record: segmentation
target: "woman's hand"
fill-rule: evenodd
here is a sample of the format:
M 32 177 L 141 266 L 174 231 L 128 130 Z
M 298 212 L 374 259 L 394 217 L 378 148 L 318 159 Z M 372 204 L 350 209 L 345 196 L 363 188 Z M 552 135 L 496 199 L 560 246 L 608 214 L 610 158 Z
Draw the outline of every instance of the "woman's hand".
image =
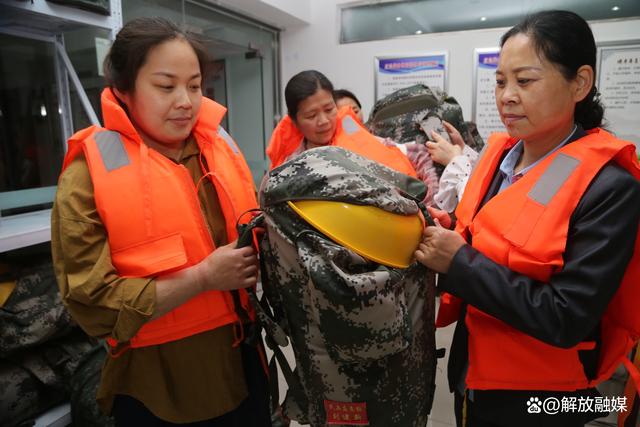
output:
M 427 207 L 427 210 L 431 217 L 446 229 L 451 229 L 452 221 L 450 214 L 446 211 L 431 207 Z
M 446 229 L 440 225 L 436 218 L 436 226 L 432 226 L 426 227 L 423 233 L 423 239 L 415 253 L 416 259 L 425 266 L 439 273 L 447 273 L 453 258 L 459 249 L 466 243 L 462 236 L 456 232 Z
M 237 240 L 227 245 L 219 247 L 199 263 L 193 266 L 157 278 L 155 286 L 156 294 L 156 301 L 152 319 L 160 317 L 204 291 L 213 290 L 229 290 L 245 288 L 256 284 L 258 273 L 257 255 L 251 246 L 236 248 Z
M 196 266 L 196 280 L 203 291 L 210 290 L 229 290 L 245 288 L 256 284 L 258 273 L 258 262 L 256 253 L 252 246 L 248 246 L 240 248 L 236 248 L 237 240 L 224 246 L 218 248 Z
M 462 154 L 465 145 L 462 136 L 454 126 L 443 120 L 442 122 L 452 142 L 448 141 L 435 131 L 431 131 L 431 135 L 435 142 L 427 141 L 425 144 L 434 162 L 447 166 L 454 157 Z

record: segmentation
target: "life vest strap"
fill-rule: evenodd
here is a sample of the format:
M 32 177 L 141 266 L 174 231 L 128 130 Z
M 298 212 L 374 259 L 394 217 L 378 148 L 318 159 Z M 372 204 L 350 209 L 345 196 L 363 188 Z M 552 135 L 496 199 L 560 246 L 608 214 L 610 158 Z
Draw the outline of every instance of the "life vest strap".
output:
M 628 385 L 633 385 L 637 396 L 640 384 L 640 372 L 639 368 L 640 364 L 640 347 L 636 351 L 636 355 L 633 363 L 626 357 L 622 358 L 622 361 L 628 371 L 629 375 Z
M 626 383 L 624 393 L 626 400 L 627 410 L 620 413 L 618 419 L 618 427 L 626 427 L 627 423 L 627 418 L 632 414 L 634 407 L 634 403 L 638 398 L 638 390 L 640 390 L 640 344 L 637 345 L 635 352 L 635 356 L 632 363 L 627 357 L 622 358 L 622 362 L 629 373 L 629 378 Z

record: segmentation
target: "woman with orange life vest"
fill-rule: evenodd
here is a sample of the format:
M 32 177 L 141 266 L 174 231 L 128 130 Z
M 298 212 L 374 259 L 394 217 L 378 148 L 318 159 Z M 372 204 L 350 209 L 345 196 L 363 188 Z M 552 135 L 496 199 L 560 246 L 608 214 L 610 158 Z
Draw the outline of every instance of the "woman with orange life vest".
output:
M 89 335 L 106 338 L 110 347 L 97 396 L 102 409 L 113 414 L 117 426 L 159 426 L 187 423 L 193 426 L 270 426 L 266 380 L 258 348 L 243 342 L 241 332 L 249 330 L 253 317 L 244 288 L 255 285 L 258 276 L 257 259 L 252 247 L 236 248 L 236 222 L 242 213 L 257 206 L 251 174 L 236 144 L 219 124 L 227 109 L 202 96 L 201 85 L 207 50 L 192 36 L 162 18 L 142 18 L 129 21 L 118 34 L 104 63 L 108 84 L 101 97 L 104 127 L 92 126 L 77 133 L 70 139 L 52 214 L 52 245 L 54 261 L 63 300 L 76 321 Z
M 429 207 L 432 203 L 434 194 L 437 190 L 437 178 L 425 146 L 420 144 L 397 144 L 389 140 L 384 140 L 369 133 L 349 103 L 337 108 L 333 86 L 326 76 L 316 70 L 307 70 L 297 74 L 290 79 L 285 88 L 285 97 L 288 113 L 279 123 L 273 133 L 266 151 L 271 161 L 271 170 L 311 148 L 334 145 L 346 149 L 424 182 L 427 188 L 427 192 L 423 201 Z
M 455 393 L 457 425 L 476 426 L 579 426 L 612 408 L 593 405 L 598 394 L 594 386 L 607 378 L 624 359 L 640 334 L 640 315 L 634 304 L 640 297 L 640 240 L 637 233 L 640 214 L 640 170 L 633 143 L 620 140 L 601 128 L 603 109 L 598 101 L 595 83 L 596 42 L 587 23 L 573 12 L 545 11 L 529 16 L 502 36 L 500 59 L 496 74 L 496 104 L 508 134 L 493 134 L 471 177 L 457 211 L 456 232 L 440 226 L 427 227 L 416 255 L 418 261 L 443 274 L 438 285 L 444 293 L 437 319 L 440 327 L 458 320 L 448 362 L 449 387 Z M 440 212 L 441 221 L 451 221 Z
M 333 84 L 321 73 L 314 70 L 307 70 L 297 74 L 290 79 L 285 88 L 285 97 L 288 113 L 286 117 L 280 121 L 273 133 L 266 151 L 271 161 L 271 168 L 274 168 L 308 149 L 331 145 L 339 146 L 406 174 L 415 177 L 416 173 L 408 158 L 398 148 L 385 146 L 362 126 L 351 108 L 346 106 L 338 110 L 333 95 Z

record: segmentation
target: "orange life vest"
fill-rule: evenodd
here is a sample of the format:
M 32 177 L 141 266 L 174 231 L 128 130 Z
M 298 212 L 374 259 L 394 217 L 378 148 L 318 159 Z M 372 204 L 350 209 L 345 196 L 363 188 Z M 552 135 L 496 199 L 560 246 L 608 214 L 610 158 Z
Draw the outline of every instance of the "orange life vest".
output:
M 610 161 L 614 161 L 640 180 L 640 166 L 636 157 L 634 144 L 619 140 L 601 129 L 594 129 L 586 136 L 565 146 L 548 156 L 516 182 L 478 209 L 499 165 L 502 154 L 518 142 L 504 134 L 493 135 L 465 189 L 465 194 L 456 211 L 458 231 L 479 251 L 495 262 L 544 283 L 563 268 L 563 259 L 570 218 L 586 190 L 599 171 Z M 469 332 L 469 367 L 466 379 L 469 389 L 504 389 L 569 391 L 592 386 L 608 378 L 622 361 L 631 372 L 633 366 L 626 356 L 640 336 L 640 311 L 636 308 L 640 297 L 640 238 L 636 238 L 634 253 L 619 288 L 601 320 L 601 346 L 596 379 L 589 380 L 585 375 L 577 350 L 595 349 L 595 342 L 583 342 L 567 350 L 544 343 L 469 305 L 465 319 Z M 438 327 L 457 320 L 461 300 L 445 293 L 438 314 Z M 631 373 L 639 379 L 637 370 Z
M 398 148 L 385 146 L 373 135 L 366 130 L 360 123 L 349 107 L 345 106 L 338 111 L 336 121 L 336 130 L 333 138 L 328 145 L 332 145 L 341 147 L 407 175 L 416 177 L 416 172 L 408 159 Z M 288 114 L 275 128 L 266 151 L 271 161 L 271 170 L 285 162 L 291 154 L 295 152 L 305 138 Z
M 101 98 L 105 127 L 92 126 L 76 133 L 68 142 L 69 148 L 63 164 L 63 171 L 80 152 L 84 153 L 92 179 L 97 210 L 107 231 L 112 261 L 118 275 L 129 278 L 138 277 L 157 277 L 197 264 L 215 249 L 199 204 L 196 187 L 187 170 L 144 144 L 110 89 L 104 89 Z M 193 130 L 193 134 L 209 169 L 208 177 L 215 186 L 226 222 L 226 230 L 229 240 L 237 238 L 236 221 L 243 212 L 257 207 L 252 176 L 237 146 L 219 124 L 227 109 L 209 99 L 203 98 L 198 120 Z M 232 296 L 229 292 L 209 291 L 200 294 L 161 317 L 146 323 L 130 341 L 131 348 L 166 343 L 238 321 Z M 248 297 L 244 290 L 240 292 L 242 305 L 248 310 Z M 112 339 L 108 339 L 111 345 L 118 344 Z

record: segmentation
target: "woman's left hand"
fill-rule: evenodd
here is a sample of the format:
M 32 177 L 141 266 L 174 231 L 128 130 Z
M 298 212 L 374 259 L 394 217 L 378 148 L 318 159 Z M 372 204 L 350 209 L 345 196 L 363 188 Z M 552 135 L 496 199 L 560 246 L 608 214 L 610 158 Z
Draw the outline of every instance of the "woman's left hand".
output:
M 453 258 L 457 252 L 466 242 L 460 234 L 442 227 L 436 219 L 436 226 L 430 226 L 426 227 L 423 233 L 423 239 L 415 253 L 416 259 L 425 266 L 439 273 L 447 273 Z

